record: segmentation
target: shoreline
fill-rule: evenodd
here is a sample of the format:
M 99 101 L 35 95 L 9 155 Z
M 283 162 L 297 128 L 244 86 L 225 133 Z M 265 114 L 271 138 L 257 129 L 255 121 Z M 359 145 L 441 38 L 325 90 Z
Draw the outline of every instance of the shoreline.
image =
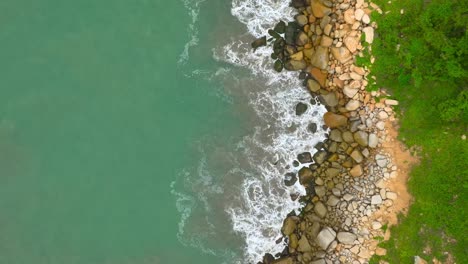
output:
M 325 1 L 313 0 L 309 2 L 298 0 L 291 3 L 299 11 L 295 18 L 295 25 L 285 24 L 281 28 L 277 25 L 271 35 L 274 40 L 274 50 L 277 60 L 274 66 L 277 71 L 283 70 L 300 71 L 307 89 L 325 105 L 328 111 L 324 116 L 324 121 L 330 131 L 326 141 L 316 147 L 317 151 L 313 156 L 308 152 L 298 154 L 298 161 L 303 164 L 296 178 L 307 189 L 307 195 L 300 198 L 306 203 L 300 215 L 289 215 L 283 223 L 282 232 L 287 245 L 283 252 L 270 252 L 265 255 L 262 263 L 286 264 L 291 263 L 367 263 L 373 255 L 385 255 L 386 250 L 377 247 L 379 237 L 389 238 L 388 226 L 396 224 L 398 213 L 405 213 L 412 201 L 406 186 L 409 170 L 417 161 L 397 138 L 396 119 L 392 107 L 399 103 L 391 99 L 384 90 L 369 92 L 365 88 L 374 80 L 368 69 L 356 66 L 356 58 L 364 56 L 362 51 L 370 51 L 376 24 L 370 21 L 370 12 L 382 12 L 377 5 L 359 0 L 335 4 Z M 259 38 L 252 46 L 267 44 L 266 38 Z M 298 114 L 301 107 L 299 102 L 295 108 Z

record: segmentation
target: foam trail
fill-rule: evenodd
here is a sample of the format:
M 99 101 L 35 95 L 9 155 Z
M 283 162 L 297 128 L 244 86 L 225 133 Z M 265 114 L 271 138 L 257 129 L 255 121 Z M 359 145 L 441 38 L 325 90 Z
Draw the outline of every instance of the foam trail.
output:
M 185 64 L 189 59 L 189 52 L 190 48 L 197 45 L 199 41 L 198 35 L 199 33 L 197 27 L 196 27 L 200 10 L 200 5 L 207 0 L 183 0 L 184 7 L 189 10 L 190 15 L 192 20 L 188 27 L 188 33 L 190 40 L 185 44 L 183 52 L 180 54 L 178 64 Z

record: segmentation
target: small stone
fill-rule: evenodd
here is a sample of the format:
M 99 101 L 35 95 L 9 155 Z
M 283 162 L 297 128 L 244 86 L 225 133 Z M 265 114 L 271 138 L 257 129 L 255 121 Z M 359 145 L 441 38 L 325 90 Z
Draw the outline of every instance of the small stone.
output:
M 359 89 L 355 88 L 353 88 L 350 86 L 346 86 L 343 88 L 343 92 L 347 97 L 352 98 L 358 93 Z
M 312 79 L 308 79 L 307 82 L 307 87 L 310 91 L 315 93 L 316 92 L 320 90 L 320 86 L 318 82 Z
M 361 17 L 363 18 L 361 20 L 364 24 L 368 24 L 370 23 L 370 19 L 369 15 L 365 14 Z
M 344 19 L 346 23 L 351 25 L 355 22 L 355 18 L 354 11 L 353 9 L 349 9 L 345 11 L 343 15 L 344 15 Z
M 389 99 L 385 99 L 385 104 L 389 106 L 394 106 L 399 104 L 399 102 L 395 100 Z
M 379 154 L 378 153 L 375 157 L 377 165 L 382 168 L 385 168 L 387 165 L 387 158 L 384 156 Z
M 340 199 L 333 195 L 331 195 L 328 200 L 327 203 L 327 205 L 332 206 L 336 206 L 340 201 Z
M 322 38 L 320 44 L 322 46 L 326 47 L 330 47 L 333 43 L 333 39 L 327 36 L 322 36 Z
M 365 13 L 364 12 L 362 9 L 356 9 L 354 15 L 355 15 L 355 19 L 361 21 L 362 18 Z
M 349 51 L 354 53 L 357 49 L 359 43 L 359 39 L 355 37 L 347 36 L 343 41 L 343 42 L 345 45 L 349 50 Z
M 384 120 L 388 118 L 389 117 L 387 113 L 388 112 L 382 111 L 380 111 L 377 116 L 378 116 L 379 119 Z
M 383 248 L 377 247 L 375 251 L 375 254 L 379 256 L 385 256 L 387 254 L 387 250 Z
M 343 197 L 343 198 L 345 201 L 349 201 L 353 199 L 353 196 L 350 194 L 345 194 Z
M 380 195 L 375 195 L 373 196 L 372 196 L 371 200 L 371 204 L 374 205 L 378 205 L 382 203 L 382 199 Z
M 381 228 L 382 226 L 383 225 L 379 222 L 375 221 L 372 223 L 372 229 L 376 230 Z
M 355 165 L 349 172 L 351 176 L 356 177 L 358 177 L 362 175 L 363 174 L 363 170 L 361 166 L 362 165 Z
M 387 199 L 396 200 L 397 198 L 397 194 L 394 192 L 386 192 L 386 197 Z
M 370 44 L 373 42 L 374 36 L 374 29 L 371 27 L 366 27 L 362 29 L 362 31 L 365 35 L 365 41 Z
M 326 216 L 327 212 L 327 210 L 325 206 L 322 202 L 318 201 L 315 205 L 314 207 L 314 211 L 320 218 L 324 218 Z
M 356 131 L 353 136 L 355 141 L 360 145 L 364 147 L 366 147 L 368 144 L 368 139 L 369 137 L 367 132 L 361 131 Z
M 335 93 L 334 92 L 330 92 L 330 93 L 322 95 L 320 97 L 325 105 L 332 107 L 334 107 L 339 104 L 337 103 L 339 102 L 337 97 Z
M 297 250 L 300 252 L 308 252 L 312 251 L 312 249 L 311 245 L 310 245 L 308 240 L 304 234 L 299 240 L 298 242 L 298 246 Z
M 305 26 L 304 25 L 308 24 L 308 17 L 304 15 L 298 15 L 297 17 L 296 15 L 296 19 L 297 23 L 301 26 Z
M 360 151 L 356 149 L 354 150 L 353 151 L 350 156 L 358 163 L 361 163 L 363 161 L 363 157 L 361 153 L 362 152 L 358 152 Z
M 332 47 L 331 50 L 332 54 L 335 58 L 337 60 L 341 63 L 343 64 L 352 59 L 352 55 L 350 51 L 345 47 Z

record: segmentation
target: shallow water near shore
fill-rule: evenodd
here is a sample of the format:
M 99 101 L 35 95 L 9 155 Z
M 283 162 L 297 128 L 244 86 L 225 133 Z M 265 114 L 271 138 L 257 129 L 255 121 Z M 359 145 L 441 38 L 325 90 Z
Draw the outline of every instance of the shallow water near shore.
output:
M 283 181 L 285 173 L 297 171 L 290 163 L 298 153 L 309 150 L 325 136 L 320 118 L 325 108 L 310 103 L 311 99 L 293 73 L 275 74 L 271 68 L 268 49 L 262 48 L 253 53 L 249 46 L 252 37 L 261 35 L 278 20 L 290 18 L 292 10 L 280 1 L 242 1 L 188 0 L 163 3 L 159 1 L 47 1 L 39 3 L 6 0 L 1 3 L 0 41 L 4 44 L 0 54 L 1 89 L 0 106 L 0 263 L 76 264 L 233 263 L 257 262 L 262 253 L 281 251 L 283 244 L 275 244 L 284 216 L 301 205 L 289 197 L 304 191 L 299 185 L 286 187 Z M 300 117 L 295 115 L 294 106 L 299 101 L 309 104 L 307 112 Z M 306 129 L 311 121 L 320 128 L 314 134 Z

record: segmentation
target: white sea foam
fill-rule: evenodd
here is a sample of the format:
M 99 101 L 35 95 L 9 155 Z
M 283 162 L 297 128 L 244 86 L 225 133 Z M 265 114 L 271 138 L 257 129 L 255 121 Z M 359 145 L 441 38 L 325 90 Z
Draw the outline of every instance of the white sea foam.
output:
M 191 22 L 188 26 L 189 41 L 185 44 L 183 52 L 180 54 L 178 63 L 183 64 L 187 62 L 189 58 L 189 54 L 190 48 L 197 45 L 199 40 L 198 36 L 199 32 L 198 33 L 197 23 L 200 10 L 200 5 L 207 0 L 182 0 L 185 8 L 189 10 L 189 13 L 191 18 Z
M 243 41 L 242 37 L 222 47 L 213 49 L 214 59 L 249 70 L 254 78 L 231 89 L 242 89 L 234 92 L 248 98 L 248 105 L 253 109 L 258 121 L 252 134 L 245 136 L 229 154 L 231 168 L 222 175 L 213 175 L 207 166 L 206 153 L 201 149 L 202 157 L 198 170 L 194 170 L 193 175 L 182 175 L 192 187 L 196 185 L 197 192 L 190 196 L 174 191 L 176 187 L 172 186 L 173 192 L 178 198 L 177 206 L 182 215 L 182 220 L 179 226 L 180 239 L 213 255 L 228 255 L 232 257 L 232 252 L 215 250 L 206 245 L 203 235 L 219 235 L 221 228 L 212 223 L 211 218 L 213 212 L 220 207 L 213 208 L 213 200 L 229 197 L 224 203 L 222 208 L 230 217 L 232 229 L 244 239 L 244 253 L 242 260 L 234 261 L 231 257 L 229 261 L 239 263 L 257 263 L 265 253 L 278 253 L 284 249 L 285 243 L 274 243 L 282 235 L 280 231 L 284 218 L 292 211 L 297 211 L 302 206 L 297 200 L 293 201 L 290 195 L 305 194 L 304 188 L 298 183 L 289 187 L 284 184 L 285 173 L 296 173 L 300 167 L 290 166 L 298 154 L 307 151 L 312 152 L 315 144 L 325 139 L 327 131 L 322 129 L 322 116 L 326 110 L 323 106 L 311 103 L 312 98 L 297 77 L 298 73 L 284 71 L 279 73 L 273 70 L 270 47 L 260 47 L 254 53 L 250 46 L 251 38 Z M 249 34 L 258 37 L 262 36 L 280 20 L 287 21 L 293 17 L 294 11 L 289 5 L 289 1 L 279 0 L 232 0 L 232 14 L 241 22 L 246 25 Z M 202 210 L 207 224 L 205 233 L 187 239 L 186 224 Z M 295 112 L 295 106 L 299 101 L 308 105 L 307 111 L 299 117 Z M 239 179 L 239 185 L 228 188 L 219 182 L 235 178 Z M 310 132 L 308 126 L 314 122 L 319 130 L 314 133 Z M 192 72 L 193 75 L 209 74 L 205 72 Z M 237 191 L 236 195 L 228 194 L 233 190 Z M 223 74 L 230 72 L 223 69 Z

